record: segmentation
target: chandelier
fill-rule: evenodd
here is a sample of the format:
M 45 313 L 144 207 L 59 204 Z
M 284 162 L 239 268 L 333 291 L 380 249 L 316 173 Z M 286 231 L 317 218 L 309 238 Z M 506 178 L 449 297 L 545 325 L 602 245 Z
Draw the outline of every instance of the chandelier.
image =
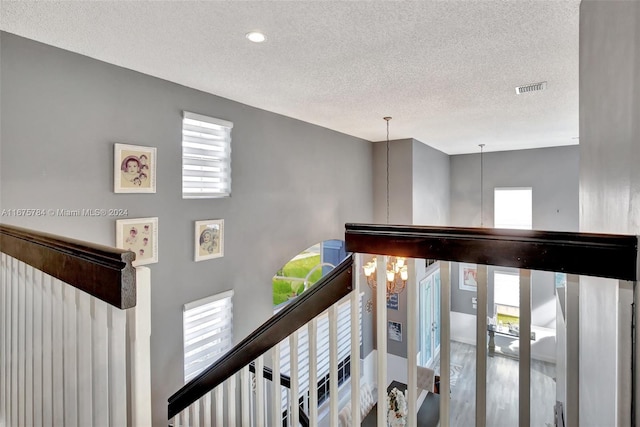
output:
M 390 257 L 387 263 L 385 275 L 386 277 L 386 297 L 388 301 L 392 294 L 396 294 L 402 292 L 406 287 L 408 276 L 408 271 L 405 258 L 401 257 Z M 377 258 L 375 258 L 363 266 L 365 276 L 368 284 L 373 291 L 377 286 L 377 281 L 376 277 L 377 269 Z
M 396 294 L 402 292 L 406 287 L 408 276 L 408 272 L 405 258 L 401 257 L 390 257 L 387 263 L 385 275 L 386 277 L 386 297 L 388 301 L 392 294 Z M 389 121 L 393 118 L 389 117 L 382 118 L 386 121 L 387 134 L 386 143 L 386 215 L 387 225 L 389 222 Z M 377 286 L 377 259 L 375 258 L 363 266 L 364 273 L 368 284 L 373 291 Z

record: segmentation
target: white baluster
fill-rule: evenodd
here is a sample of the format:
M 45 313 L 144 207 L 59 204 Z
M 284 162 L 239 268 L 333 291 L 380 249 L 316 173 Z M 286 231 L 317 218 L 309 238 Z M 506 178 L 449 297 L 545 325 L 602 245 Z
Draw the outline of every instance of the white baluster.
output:
M 92 360 L 93 404 L 93 426 L 108 426 L 110 417 L 109 406 L 106 402 L 109 402 L 109 336 L 108 305 L 104 302 L 92 297 L 91 301 L 92 331 L 92 343 L 93 349 Z
M 317 341 L 317 316 L 308 323 L 309 355 L 309 387 L 310 391 L 309 414 L 310 427 L 316 427 L 318 422 L 318 386 L 317 364 L 316 362 L 318 358 L 317 355 L 318 350 Z
M 34 318 L 33 303 L 34 282 L 33 281 L 34 269 L 27 265 L 25 271 L 25 279 L 26 283 L 25 296 L 25 359 L 26 363 L 25 370 L 25 425 L 30 426 L 34 425 L 33 414 L 33 361 L 34 357 L 33 348 L 33 322 Z
M 251 393 L 250 374 L 248 366 L 246 366 L 241 369 L 240 373 L 241 399 L 242 421 L 242 427 L 251 427 L 250 414 L 250 395 Z
M 418 306 L 419 302 L 418 293 L 418 287 L 416 281 L 416 259 L 407 259 L 408 274 L 407 291 L 407 357 L 407 385 L 408 389 L 407 398 L 408 399 L 407 406 L 408 415 L 407 420 L 407 427 L 417 427 L 417 405 L 418 395 L 417 378 L 418 326 Z
M 24 394 L 25 388 L 25 333 L 25 323 L 24 319 L 25 311 L 25 294 L 27 285 L 25 282 L 25 264 L 19 261 L 18 268 L 19 285 L 18 294 L 18 322 L 17 326 L 18 330 L 18 359 L 14 361 L 17 362 L 17 377 L 18 383 L 17 385 L 18 415 L 17 419 L 20 426 L 25 425 L 25 398 Z
M 216 427 L 224 425 L 224 406 L 223 402 L 224 392 L 223 384 L 219 384 L 214 390 L 215 399 L 216 405 Z
M 290 395 L 290 401 L 288 419 L 291 426 L 299 427 L 299 405 L 298 398 L 299 394 L 298 375 L 298 334 L 296 330 L 289 338 L 290 352 L 290 376 L 291 380 Z
M 271 425 L 278 426 L 282 426 L 282 412 L 281 403 L 282 399 L 280 379 L 280 345 L 278 342 L 272 349 L 272 372 L 273 376 L 271 385 L 272 391 Z
M 519 360 L 519 427 L 528 427 L 530 424 L 530 376 L 531 354 L 531 270 L 520 269 L 520 300 L 519 312 L 520 316 L 519 335 L 519 345 L 520 349 Z
M 43 313 L 43 272 L 34 269 L 33 274 L 33 347 L 33 404 L 34 410 L 33 417 L 33 425 L 39 427 L 43 425 L 43 390 Z M 50 357 L 48 355 L 44 358 Z
M 64 385 L 63 374 L 64 370 L 63 353 L 63 338 L 64 334 L 63 315 L 63 306 L 64 308 L 62 282 L 56 279 L 51 279 L 52 299 L 52 370 L 53 426 L 59 426 L 64 425 Z
M 64 283 L 63 284 L 64 312 L 63 319 L 64 327 L 63 336 L 64 343 L 63 347 L 64 385 L 64 412 L 65 426 L 74 427 L 78 425 L 78 408 L 77 365 L 77 341 L 76 318 L 76 289 Z
M 91 361 L 91 355 L 93 351 L 93 343 L 91 339 L 91 297 L 88 293 L 78 291 L 78 342 L 76 346 L 78 361 L 77 369 L 78 371 L 78 424 L 81 426 L 88 426 L 93 425 L 93 369 Z
M 54 348 L 52 343 L 54 322 L 53 319 L 53 305 L 54 301 L 53 288 L 53 280 L 50 276 L 43 273 L 42 276 L 42 351 L 43 355 L 42 364 L 42 422 L 43 426 L 52 426 L 54 421 L 53 408 L 53 360 Z
M 487 303 L 488 299 L 487 272 L 487 265 L 477 265 L 477 298 L 476 333 L 476 427 L 482 427 L 486 426 L 486 384 L 487 380 L 486 376 L 487 368 Z
M 387 426 L 387 410 L 380 410 L 386 407 L 387 391 L 387 319 L 386 296 L 386 274 L 387 256 L 377 256 L 377 263 L 378 266 L 377 271 L 376 303 L 377 327 L 377 386 L 378 390 L 377 395 L 378 408 L 377 413 L 377 426 Z
M 10 285 L 6 278 L 7 263 L 7 255 L 0 252 L 0 427 L 6 427 L 6 422 L 8 418 L 7 411 L 7 376 L 7 350 L 6 339 L 8 334 L 7 327 L 6 315 L 9 310 L 7 303 L 7 299 L 8 289 Z
M 362 255 L 360 253 L 355 259 L 355 265 L 352 270 L 355 272 L 353 282 L 354 288 L 351 293 L 350 298 L 351 324 L 351 345 L 350 368 L 351 394 L 351 407 L 353 424 L 358 426 L 361 422 L 360 393 L 360 302 L 361 298 L 360 293 L 360 282 L 362 267 L 361 268 Z
M 202 409 L 203 427 L 211 427 L 213 418 L 212 407 L 212 392 L 210 391 L 203 396 L 201 400 L 202 400 Z
M 255 360 L 255 373 L 256 395 L 256 422 L 257 426 L 263 426 L 265 422 L 265 413 L 264 400 L 265 396 L 264 389 L 264 359 L 262 355 Z
M 339 401 L 338 396 L 338 343 L 337 324 L 338 312 L 337 308 L 338 304 L 336 303 L 331 306 L 328 311 L 329 327 L 329 342 L 330 364 L 330 369 L 329 373 L 330 377 L 330 425 L 338 425 L 338 405 Z
M 190 427 L 200 427 L 200 411 L 201 399 L 199 399 L 192 403 L 188 409 L 190 412 L 190 416 L 191 422 Z
M 441 297 L 440 301 L 441 305 L 441 331 L 440 370 L 440 427 L 449 427 L 450 421 L 450 352 L 451 348 L 450 341 L 451 326 L 450 319 L 451 279 L 450 262 L 440 261 L 441 281 Z
M 579 397 L 580 389 L 579 374 L 580 376 L 580 312 L 580 277 L 577 275 L 567 274 L 567 281 L 565 289 L 566 295 L 566 360 L 572 362 L 566 364 L 566 404 L 565 408 L 566 424 L 567 427 L 578 427 L 580 423 L 579 413 L 580 401 Z
M 109 305 L 108 309 L 109 331 L 109 366 L 110 424 L 114 427 L 126 425 L 127 419 L 127 405 L 126 398 L 127 394 L 126 383 L 126 312 Z
M 227 385 L 227 399 L 228 403 L 227 408 L 227 427 L 236 427 L 236 375 L 233 375 L 226 381 Z

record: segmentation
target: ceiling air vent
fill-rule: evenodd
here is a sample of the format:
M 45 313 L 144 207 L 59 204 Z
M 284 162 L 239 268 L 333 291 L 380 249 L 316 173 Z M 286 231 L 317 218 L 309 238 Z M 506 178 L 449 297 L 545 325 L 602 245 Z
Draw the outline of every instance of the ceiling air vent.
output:
M 516 94 L 521 94 L 530 92 L 543 90 L 546 89 L 547 82 L 538 82 L 540 83 L 535 83 L 517 87 L 515 88 L 516 92 Z

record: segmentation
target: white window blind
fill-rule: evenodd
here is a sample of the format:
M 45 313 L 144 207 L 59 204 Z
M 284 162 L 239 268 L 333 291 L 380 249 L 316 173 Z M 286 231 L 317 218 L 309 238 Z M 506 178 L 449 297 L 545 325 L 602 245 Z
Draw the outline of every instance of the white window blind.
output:
M 183 118 L 183 134 L 182 139 L 183 159 L 182 172 L 183 198 L 209 198 L 228 197 L 231 193 L 231 131 L 234 123 L 185 111 Z
M 532 188 L 494 188 L 494 228 L 521 229 L 532 229 Z
M 329 335 L 329 324 L 328 313 L 324 312 L 317 319 L 317 361 L 317 376 L 319 380 L 329 373 L 330 366 Z M 350 324 L 351 314 L 350 299 L 348 298 L 338 306 L 337 332 L 338 338 L 338 362 L 343 360 L 351 353 Z M 300 388 L 299 389 L 300 395 L 307 393 L 309 386 L 309 359 L 308 354 L 309 348 L 308 329 L 306 325 L 298 331 L 298 371 Z M 280 367 L 281 373 L 290 376 L 290 353 L 289 340 L 285 339 L 280 346 Z M 362 343 L 362 293 L 359 302 L 359 310 L 360 346 Z M 283 409 L 286 405 L 286 396 L 283 400 Z M 360 362 L 351 360 L 351 364 Z
M 515 307 L 519 307 L 519 275 L 517 274 L 501 272 L 496 271 L 494 274 L 494 304 L 503 305 Z
M 232 303 L 233 291 L 228 291 L 189 303 L 184 305 L 183 315 L 184 341 L 184 371 L 185 383 L 193 378 L 214 362 L 232 347 Z

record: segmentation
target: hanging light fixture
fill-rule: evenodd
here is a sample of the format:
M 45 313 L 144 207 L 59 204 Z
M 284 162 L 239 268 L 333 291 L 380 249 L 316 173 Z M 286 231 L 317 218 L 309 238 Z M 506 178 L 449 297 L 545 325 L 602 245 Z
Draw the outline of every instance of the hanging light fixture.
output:
M 483 194 L 483 150 L 485 146 L 485 144 L 479 144 L 480 150 L 480 196 L 481 202 L 480 217 L 480 224 L 482 228 L 483 226 L 483 215 L 484 211 Z
M 408 276 L 408 271 L 405 258 L 401 257 L 390 257 L 387 263 L 385 275 L 386 277 L 386 297 L 388 301 L 393 294 L 402 292 L 406 287 Z M 389 224 L 389 193 L 390 195 L 389 186 L 389 121 L 393 118 L 389 117 L 384 117 L 387 127 L 386 150 L 386 216 L 387 224 Z M 373 291 L 377 286 L 377 259 L 375 258 L 363 266 L 364 273 L 368 284 Z

